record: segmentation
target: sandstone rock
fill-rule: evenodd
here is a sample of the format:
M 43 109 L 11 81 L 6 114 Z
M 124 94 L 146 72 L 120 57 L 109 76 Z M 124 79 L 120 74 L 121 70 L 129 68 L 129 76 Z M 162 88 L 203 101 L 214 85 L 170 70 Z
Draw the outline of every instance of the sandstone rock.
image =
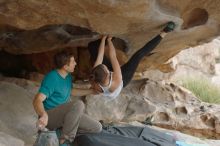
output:
M 26 144 L 33 144 L 33 142 L 37 133 L 35 126 L 36 120 L 37 120 L 37 116 L 34 111 L 32 104 L 32 100 L 34 96 L 35 95 L 30 93 L 32 92 L 27 92 L 24 88 L 13 83 L 6 82 L 2 81 L 0 81 L 0 112 L 0 126 L 1 132 L 2 132 L 6 133 L 23 140 Z M 22 145 L 22 143 L 18 141 L 18 145 Z
M 24 79 L 14 78 L 10 77 L 6 77 L 2 76 L 4 77 L 0 78 L 0 82 L 2 81 L 15 84 L 20 87 L 22 88 L 32 95 L 35 95 L 38 91 L 38 87 L 39 89 L 40 83 L 38 82 L 31 81 Z M 35 96 L 31 97 L 32 98 Z
M 135 77 L 136 79 L 145 78 L 149 78 L 153 80 L 157 80 L 161 81 L 163 80 L 167 80 L 175 82 L 188 78 L 204 78 L 208 80 L 215 80 L 211 78 L 214 76 L 218 77 L 218 65 L 216 65 L 216 59 L 220 58 L 219 51 L 220 47 L 220 42 L 219 38 L 205 44 L 184 50 L 179 53 L 168 61 L 167 64 L 170 64 L 171 67 L 173 71 L 172 71 L 168 73 L 164 73 L 158 70 L 154 70 L 146 71 L 142 73 L 137 73 Z
M 21 140 L 11 136 L 2 132 L 0 132 L 0 145 L 3 146 L 24 146 L 24 142 Z
M 170 129 L 175 129 L 192 135 L 217 139 L 220 137 L 220 119 L 220 107 L 219 105 L 204 103 L 197 98 L 189 91 L 172 83 L 163 81 L 163 82 L 148 80 L 146 81 L 137 81 L 133 82 L 123 90 L 120 96 L 114 100 L 110 101 L 100 95 L 92 96 L 87 96 L 85 100 L 87 114 L 98 120 L 102 120 L 106 123 L 113 122 L 130 122 L 135 121 L 146 122 L 146 120 L 150 118 L 150 122 L 154 125 Z M 37 116 L 33 110 L 32 103 L 32 98 L 34 97 L 35 93 L 27 91 L 34 87 L 35 83 L 30 81 L 25 83 L 24 79 L 6 78 L 0 81 L 0 99 L 1 103 L 0 110 L 4 112 L 0 112 L 0 125 L 1 131 L 23 140 L 27 144 L 32 144 L 35 139 L 36 133 L 35 123 L 37 119 Z M 83 86 L 79 84 L 78 87 Z
M 44 75 L 36 72 L 31 72 L 28 76 L 27 78 L 32 81 L 35 81 L 41 83 L 42 79 L 43 81 Z
M 108 101 L 102 95 L 96 96 L 88 96 L 86 99 L 86 106 L 87 104 L 86 112 L 98 120 L 103 120 L 104 122 L 135 121 L 139 121 L 143 122 L 149 118 L 152 118 L 151 122 L 155 125 L 166 128 L 175 129 L 198 136 L 205 135 L 210 138 L 219 138 L 220 134 L 219 132 L 220 110 L 220 105 L 213 105 L 206 103 L 202 102 L 189 91 L 173 83 L 165 82 L 156 82 L 151 80 L 147 80 L 146 83 L 138 82 L 133 83 L 123 90 L 119 97 L 112 101 Z
M 218 0 L 201 0 L 197 1 L 187 0 L 181 2 L 173 0 L 154 1 L 148 0 L 133 1 L 97 0 L 89 2 L 80 0 L 72 1 L 62 0 L 58 2 L 50 1 L 10 1 L 2 0 L 0 10 L 1 14 L 0 19 L 1 21 L 0 26 L 0 49 L 15 54 L 27 54 L 43 52 L 60 48 L 69 47 L 75 48 L 81 46 L 86 47 L 88 42 L 98 38 L 98 34 L 110 34 L 123 40 L 129 47 L 129 51 L 126 55 L 126 57 L 122 63 L 124 63 L 136 50 L 140 48 L 154 36 L 160 32 L 166 23 L 171 20 L 177 23 L 177 28 L 175 32 L 170 34 L 164 39 L 151 56 L 145 58 L 137 70 L 142 72 L 151 69 L 159 69 L 164 72 L 168 72 L 172 70 L 169 65 L 164 65 L 165 62 L 183 49 L 206 42 L 219 34 L 219 9 L 220 5 Z

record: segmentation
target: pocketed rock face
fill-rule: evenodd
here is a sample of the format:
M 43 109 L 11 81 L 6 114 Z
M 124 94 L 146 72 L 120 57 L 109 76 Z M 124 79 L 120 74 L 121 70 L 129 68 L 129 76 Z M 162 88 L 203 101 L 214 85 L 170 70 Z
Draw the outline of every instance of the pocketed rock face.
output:
M 197 1 L 191 0 L 180 1 L 172 0 L 162 0 L 158 1 L 154 0 L 125 1 L 105 0 L 96 0 L 90 1 L 80 0 L 70 1 L 66 0 L 52 1 L 22 1 L 2 0 L 0 3 L 0 49 L 15 54 L 25 54 L 38 53 L 65 47 L 74 46 L 87 46 L 88 42 L 98 38 L 98 34 L 110 34 L 124 40 L 130 48 L 126 54 L 127 56 L 122 63 L 126 61 L 135 51 L 141 47 L 154 36 L 160 32 L 166 22 L 171 20 L 177 23 L 177 27 L 176 31 L 168 35 L 161 43 L 154 52 L 154 54 L 143 60 L 139 67 L 138 71 L 144 71 L 157 68 L 168 73 L 171 69 L 168 64 L 164 64 L 167 60 L 177 54 L 180 50 L 203 43 L 218 35 L 219 35 L 220 13 L 220 4 L 218 0 L 201 0 Z M 123 55 L 119 55 L 119 59 Z
M 124 89 L 119 97 L 114 100 L 109 101 L 101 95 L 97 96 L 90 96 L 86 98 L 87 108 L 87 113 L 97 119 L 105 122 L 134 121 L 140 121 L 146 123 L 150 120 L 152 124 L 162 127 L 170 129 L 175 129 L 192 135 L 199 136 L 204 136 L 209 138 L 213 138 L 220 139 L 220 106 L 206 103 L 202 102 L 189 91 L 183 88 L 172 83 L 164 82 L 157 82 L 149 80 L 144 83 L 137 82 L 133 83 Z
M 129 84 L 115 100 L 110 101 L 100 95 L 92 96 L 87 96 L 84 101 L 86 105 L 86 113 L 98 120 L 102 120 L 106 123 L 113 122 L 127 122 L 137 121 L 145 123 L 151 123 L 158 126 L 170 129 L 175 129 L 191 135 L 217 139 L 220 139 L 220 124 L 219 119 L 220 107 L 219 105 L 203 103 L 190 92 L 172 83 L 149 81 L 136 81 Z M 37 92 L 40 84 L 35 82 L 23 79 L 0 77 L 0 110 L 1 108 L 0 117 L 0 124 L 1 132 L 12 136 L 20 139 L 27 145 L 33 143 L 36 137 L 36 132 L 37 130 L 35 126 L 37 120 L 37 116 L 33 109 L 32 100 Z M 5 141 L 0 138 L 0 143 Z M 76 87 L 82 86 L 80 83 Z M 76 100 L 76 97 L 71 98 Z M 0 137 L 2 136 L 0 132 Z
M 152 101 L 157 105 L 158 109 L 155 113 L 153 117 L 153 123 L 158 126 L 174 129 L 195 135 L 199 134 L 201 137 L 204 133 L 208 138 L 219 138 L 220 134 L 219 132 L 220 110 L 220 106 L 206 103 L 200 101 L 191 93 L 185 89 L 176 85 L 172 83 L 147 81 L 145 85 L 141 89 L 140 94 L 149 100 Z

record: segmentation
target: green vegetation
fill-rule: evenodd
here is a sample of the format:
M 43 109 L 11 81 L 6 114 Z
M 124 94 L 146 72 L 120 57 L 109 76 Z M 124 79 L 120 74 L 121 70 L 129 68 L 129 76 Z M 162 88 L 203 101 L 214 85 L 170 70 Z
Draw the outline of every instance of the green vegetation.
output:
M 182 80 L 182 85 L 193 93 L 198 97 L 204 102 L 219 104 L 220 104 L 220 87 L 216 85 L 215 85 L 209 81 L 205 79 L 196 79 L 188 78 L 190 79 L 186 79 Z
M 216 58 L 215 62 L 216 60 L 216 63 L 220 63 L 220 58 Z
M 220 63 L 220 57 L 219 57 L 217 58 L 216 59 L 216 63 Z M 219 49 L 219 55 L 220 53 L 220 47 Z

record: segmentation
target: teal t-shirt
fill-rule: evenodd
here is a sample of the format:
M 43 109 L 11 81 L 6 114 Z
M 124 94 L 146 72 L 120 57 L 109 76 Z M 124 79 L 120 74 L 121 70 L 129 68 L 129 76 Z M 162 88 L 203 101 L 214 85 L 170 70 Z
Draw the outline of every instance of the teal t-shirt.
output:
M 44 78 L 41 84 L 41 86 L 39 90 L 39 92 L 44 94 L 45 96 L 46 94 L 46 98 L 43 103 L 45 110 L 49 110 L 54 108 L 69 101 L 72 87 L 72 78 L 71 74 L 69 74 L 64 78 L 56 71 L 58 70 L 53 70 L 47 74 Z

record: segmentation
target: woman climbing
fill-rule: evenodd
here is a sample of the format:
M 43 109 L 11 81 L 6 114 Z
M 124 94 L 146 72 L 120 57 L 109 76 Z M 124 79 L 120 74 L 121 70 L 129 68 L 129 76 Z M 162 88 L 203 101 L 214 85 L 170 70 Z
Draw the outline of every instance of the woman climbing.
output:
M 101 93 L 105 96 L 111 99 L 113 99 L 117 97 L 120 93 L 123 87 L 126 87 L 131 80 L 138 66 L 138 65 L 144 56 L 149 54 L 160 42 L 166 35 L 169 32 L 173 31 L 175 27 L 175 23 L 173 22 L 168 22 L 166 26 L 162 31 L 162 32 L 152 39 L 152 40 L 147 43 L 140 49 L 129 59 L 127 63 L 126 63 L 120 67 L 118 60 L 117 60 L 115 48 L 112 42 L 112 37 L 108 36 L 104 36 L 100 39 L 92 42 L 90 42 L 88 46 L 91 57 L 92 60 L 95 61 L 92 72 L 90 76 L 90 81 L 94 89 Z M 105 50 L 109 51 L 108 52 L 108 59 L 105 55 Z M 105 44 L 107 38 L 107 43 L 108 45 Z

